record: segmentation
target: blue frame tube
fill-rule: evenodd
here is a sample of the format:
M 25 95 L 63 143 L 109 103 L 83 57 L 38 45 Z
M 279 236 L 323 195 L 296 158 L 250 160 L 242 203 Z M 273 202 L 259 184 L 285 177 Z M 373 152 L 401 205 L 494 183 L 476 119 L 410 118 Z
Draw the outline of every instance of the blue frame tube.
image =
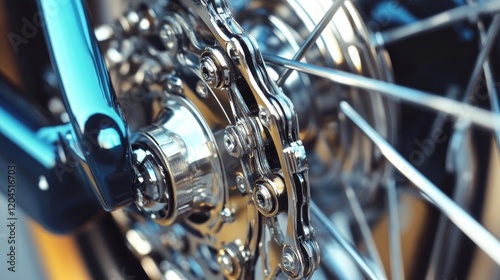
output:
M 85 182 L 79 179 L 80 170 L 74 166 L 70 166 L 59 158 L 56 145 L 63 147 L 63 143 L 58 140 L 60 129 L 44 128 L 46 134 L 52 137 L 44 137 L 38 132 L 49 123 L 37 110 L 35 106 L 22 99 L 20 92 L 9 83 L 4 77 L 0 74 L 0 168 L 1 172 L 0 177 L 6 183 L 8 166 L 15 167 L 15 176 L 14 193 L 7 194 L 7 188 L 0 188 L 1 192 L 10 197 L 14 196 L 17 205 L 32 218 L 47 229 L 56 233 L 67 233 L 75 230 L 94 218 L 102 209 L 95 196 Z M 42 178 L 44 185 L 39 185 Z
M 39 0 L 40 7 L 43 15 L 48 46 L 55 71 L 59 77 L 64 103 L 85 160 L 81 162 L 92 182 L 93 188 L 104 209 L 110 211 L 132 202 L 134 195 L 130 144 L 128 138 L 128 128 L 119 108 L 106 66 L 98 45 L 93 28 L 88 19 L 86 7 L 81 0 Z

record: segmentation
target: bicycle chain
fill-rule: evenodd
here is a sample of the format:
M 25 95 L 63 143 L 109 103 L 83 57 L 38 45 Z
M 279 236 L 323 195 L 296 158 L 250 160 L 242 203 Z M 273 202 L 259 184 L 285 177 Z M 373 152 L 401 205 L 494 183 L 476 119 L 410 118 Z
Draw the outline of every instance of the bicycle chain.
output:
M 310 200 L 310 191 L 306 153 L 299 136 L 297 116 L 292 103 L 281 91 L 274 81 L 270 79 L 257 44 L 254 40 L 236 21 L 224 1 L 186 0 L 175 1 L 200 18 L 215 38 L 217 42 L 212 46 L 203 48 L 194 28 L 186 21 L 185 14 L 174 12 L 167 13 L 161 20 L 154 15 L 154 10 L 148 10 L 149 18 L 157 24 L 162 20 L 170 25 L 178 40 L 175 47 L 200 56 L 201 63 L 208 58 L 213 58 L 218 64 L 213 65 L 222 77 L 212 80 L 208 76 L 204 77 L 208 85 L 220 92 L 227 93 L 233 116 L 231 123 L 226 129 L 227 136 L 237 138 L 241 147 L 241 151 L 234 151 L 234 156 L 239 158 L 244 174 L 253 194 L 252 199 L 257 206 L 259 190 L 270 192 L 276 197 L 269 209 L 257 208 L 261 214 L 259 223 L 264 227 L 261 231 L 260 254 L 267 279 L 272 279 L 283 271 L 288 278 L 297 279 L 309 278 L 319 265 L 319 249 L 310 220 L 309 204 Z M 287 213 L 286 234 L 282 232 L 278 219 L 279 213 Z M 266 227 L 271 237 L 264 245 Z M 139 19 L 136 19 L 133 26 L 138 24 Z M 137 14 L 132 14 L 131 18 L 135 19 Z
M 286 201 L 288 219 L 286 235 L 282 236 L 281 229 L 276 225 L 278 209 L 269 215 L 262 215 L 273 237 L 273 241 L 282 248 L 280 265 L 275 259 L 267 258 L 271 267 L 268 277 L 275 275 L 279 266 L 288 277 L 295 279 L 309 278 L 319 264 L 319 249 L 310 220 L 309 204 L 310 200 L 307 160 L 304 147 L 299 139 L 297 116 L 289 99 L 281 91 L 267 73 L 262 56 L 254 39 L 239 26 L 225 2 L 220 0 L 195 0 L 185 2 L 186 6 L 197 14 L 210 30 L 218 43 L 213 47 L 222 50 L 236 71 L 231 78 L 226 73 L 222 86 L 227 88 L 236 126 L 244 126 L 251 140 L 246 144 L 253 145 L 254 155 L 241 157 L 241 163 L 250 182 L 256 182 L 253 192 L 255 204 L 258 198 L 255 194 L 255 189 L 259 182 L 272 181 L 283 179 L 285 189 Z M 273 144 L 279 161 L 280 171 L 272 170 L 266 154 L 265 144 Z M 266 259 L 265 252 L 261 249 L 261 256 Z M 253 178 L 255 173 L 261 178 Z

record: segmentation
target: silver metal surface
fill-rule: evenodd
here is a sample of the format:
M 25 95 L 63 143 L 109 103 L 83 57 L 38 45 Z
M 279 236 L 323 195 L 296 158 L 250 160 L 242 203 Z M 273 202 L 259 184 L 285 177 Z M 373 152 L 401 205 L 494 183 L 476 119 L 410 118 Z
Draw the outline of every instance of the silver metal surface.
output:
M 298 131 L 298 120 L 306 118 L 308 112 L 316 106 L 299 106 L 303 112 L 299 118 L 290 99 L 303 100 L 302 92 L 323 92 L 323 96 L 317 96 L 309 100 L 327 105 L 318 114 L 334 115 L 337 104 L 328 100 L 343 89 L 334 87 L 324 92 L 332 84 L 318 83 L 294 72 L 283 87 L 287 98 L 271 77 L 273 69 L 267 69 L 258 49 L 271 47 L 271 42 L 254 40 L 236 21 L 224 2 L 169 1 L 145 6 L 120 18 L 112 36 L 104 36 L 109 42 L 108 56 L 114 80 L 124 96 L 143 87 L 160 99 L 151 101 L 151 111 L 145 110 L 134 127 L 142 127 L 134 140 L 138 167 L 137 180 L 143 182 L 137 195 L 139 208 L 162 225 L 172 225 L 181 220 L 189 230 L 186 238 L 191 246 L 203 246 L 203 252 L 225 248 L 226 244 L 238 243 L 247 258 L 260 263 L 261 271 L 250 269 L 251 262 L 240 265 L 241 277 L 251 272 L 258 278 L 272 279 L 282 272 L 295 279 L 308 278 L 319 265 L 319 251 L 309 217 L 310 186 L 306 150 L 316 153 L 314 141 L 324 142 L 335 150 L 327 156 L 339 163 L 347 161 L 366 169 L 374 168 L 376 173 L 384 173 L 385 168 L 373 163 L 381 159 L 372 148 L 370 142 L 356 135 L 342 143 L 331 132 L 332 121 L 320 124 L 323 135 L 305 145 L 300 138 L 315 139 L 315 119 L 302 131 Z M 299 55 L 303 56 L 308 49 L 320 50 L 318 57 L 305 56 L 307 60 L 322 61 L 334 67 L 377 78 L 383 78 L 381 67 L 369 45 L 369 37 L 351 1 L 332 2 L 330 12 L 318 29 L 316 16 L 328 10 L 319 0 L 311 7 L 300 2 L 287 0 L 274 3 L 272 8 L 299 14 L 299 23 L 315 33 L 310 36 L 306 33 L 289 38 L 283 45 L 291 50 L 298 48 L 298 42 L 307 41 Z M 370 104 L 362 102 L 357 93 L 349 97 L 368 112 L 387 112 L 368 116 L 385 136 L 392 137 L 394 126 L 393 110 L 382 96 L 369 96 Z M 233 264 L 223 257 L 208 278 L 232 275 Z M 213 266 L 215 257 L 205 253 L 199 254 L 189 247 L 184 256 L 194 253 L 196 263 L 205 268 Z M 328 174 L 340 174 L 339 165 L 334 164 L 314 178 L 319 183 Z M 253 11 L 242 6 L 237 17 L 254 19 Z M 346 146 L 359 147 L 363 153 L 350 153 L 337 157 L 337 151 L 349 150 Z M 149 44 L 147 36 L 157 35 L 165 49 Z M 165 253 L 165 258 L 183 270 L 182 265 Z M 272 233 L 268 241 L 256 243 L 267 232 Z M 276 37 L 281 30 L 294 30 L 294 25 L 283 29 L 273 28 Z M 278 26 L 292 18 L 290 14 L 279 19 Z M 127 227 L 134 223 L 134 215 L 128 215 Z M 348 133 L 352 128 L 340 127 L 339 131 Z M 298 85 L 298 91 L 290 91 L 292 85 Z M 263 5 L 261 1 L 254 1 L 252 5 Z M 315 82 L 313 89 L 306 85 Z M 342 125 L 353 126 L 343 120 Z M 327 24 L 333 16 L 333 24 Z M 286 261 L 292 255 L 293 261 Z
M 224 191 L 223 187 L 224 183 L 222 166 L 214 137 L 211 133 L 208 126 L 195 108 L 181 97 L 175 96 L 169 96 L 164 110 L 153 125 L 140 130 L 134 144 L 140 148 L 151 152 L 161 162 L 155 163 L 163 168 L 156 174 L 164 174 L 162 179 L 169 180 L 164 187 L 160 187 L 164 191 L 154 196 L 147 195 L 154 200 L 156 196 L 163 197 L 168 201 L 164 207 L 165 213 L 160 217 L 152 217 L 162 224 L 169 225 L 181 219 L 195 211 L 200 211 L 204 208 L 214 208 L 223 198 Z M 154 185 L 154 180 L 148 179 L 150 186 L 143 191 L 148 192 Z
M 230 10 L 225 1 L 180 1 L 151 1 L 120 18 L 112 30 L 102 29 L 99 37 L 108 44 L 107 59 L 121 96 L 141 98 L 129 103 L 142 105 L 127 115 L 137 136 L 134 140 L 137 181 L 141 182 L 136 196 L 139 210 L 129 207 L 116 215 L 134 250 L 140 254 L 142 262 L 152 262 L 159 273 L 166 277 L 167 271 L 174 271 L 190 279 L 282 279 L 309 279 L 320 266 L 320 249 L 310 220 L 311 197 L 317 200 L 311 211 L 326 229 L 317 232 L 330 234 L 324 250 L 331 254 L 339 244 L 345 252 L 338 260 L 332 256 L 325 261 L 321 272 L 341 271 L 340 275 L 352 275 L 350 265 L 354 263 L 365 276 L 375 279 L 387 278 L 369 226 L 382 217 L 380 213 L 386 209 L 378 201 L 382 195 L 387 197 L 390 241 L 391 275 L 394 279 L 404 279 L 399 238 L 402 227 L 398 218 L 398 199 L 394 182 L 390 181 L 393 172 L 384 155 L 414 181 L 428 199 L 436 204 L 444 202 L 444 212 L 471 236 L 475 241 L 486 238 L 480 247 L 492 241 L 497 243 L 489 252 L 499 249 L 497 241 L 423 177 L 394 155 L 399 100 L 453 115 L 491 129 L 498 128 L 500 117 L 480 109 L 427 93 L 390 84 L 392 77 L 389 61 L 380 43 L 376 49 L 352 1 L 253 0 L 240 4 L 233 2 Z M 490 50 L 485 49 L 480 55 L 477 65 L 484 66 Z M 481 5 L 471 9 L 476 15 L 490 13 Z M 333 220 L 342 215 L 342 233 L 337 230 Z M 362 234 L 343 234 L 352 230 L 353 224 Z M 372 137 L 366 138 L 355 126 L 360 126 Z M 464 10 L 451 12 L 462 19 Z M 446 25 L 434 21 L 430 29 Z M 368 258 L 361 254 L 360 247 L 368 251 Z M 493 24 L 489 34 L 497 33 Z M 343 260 L 347 254 L 353 262 Z
M 181 254 L 205 268 L 214 266 L 208 277 L 241 277 L 253 272 L 262 277 L 271 278 L 279 272 L 279 258 L 266 259 L 261 266 L 272 268 L 254 272 L 250 263 L 224 258 L 214 265 L 215 255 L 206 252 L 226 248 L 226 255 L 233 255 L 227 244 L 237 244 L 242 257 L 255 261 L 267 253 L 257 250 L 262 246 L 274 250 L 274 254 L 281 254 L 281 248 L 286 245 L 295 249 L 302 268 L 296 279 L 311 275 L 318 263 L 318 251 L 308 217 L 308 189 L 305 154 L 301 149 L 292 104 L 272 83 L 265 73 L 254 74 L 255 69 L 264 69 L 262 59 L 257 66 L 258 50 L 252 39 L 239 31 L 237 25 L 227 26 L 215 25 L 209 18 L 220 17 L 205 3 L 170 3 L 169 16 L 161 13 L 162 5 L 144 7 L 136 13 L 138 18 L 129 27 L 116 30 L 116 39 L 109 44 L 116 47 L 119 55 L 110 55 L 114 77 L 123 95 L 141 86 L 152 92 L 161 91 L 158 100 L 152 100 L 153 111 L 144 111 L 144 120 L 152 117 L 153 123 L 138 123 L 137 127 L 146 126 L 135 133 L 134 143 L 137 165 L 137 180 L 143 183 L 137 195 L 139 208 L 159 224 L 167 226 L 179 221 L 190 231 L 186 236 L 190 247 Z M 288 212 L 288 230 L 277 233 L 287 238 L 273 238 L 274 245 L 257 244 L 260 235 L 267 231 L 268 224 L 262 222 L 253 199 L 253 183 L 261 179 L 275 195 L 274 199 L 288 203 L 274 203 L 272 212 Z M 191 20 L 195 17 L 200 17 L 199 25 L 209 29 L 223 47 L 200 41 L 203 36 L 194 33 Z M 141 225 L 137 231 L 146 237 L 145 229 L 157 227 L 147 221 L 135 220 L 134 215 L 127 214 L 122 226 Z M 142 44 L 148 44 L 144 37 L 150 36 L 158 28 L 166 52 L 154 47 L 136 48 Z M 167 248 L 152 246 L 151 250 L 160 252 L 188 275 L 193 273 L 172 257 Z M 271 145 L 279 160 L 279 168 L 270 166 L 264 144 Z M 243 97 L 256 100 L 259 110 L 253 115 Z M 235 77 L 247 85 L 241 88 L 234 81 Z M 226 6 L 219 6 L 219 11 L 224 10 Z M 252 57 L 244 58 L 248 52 Z

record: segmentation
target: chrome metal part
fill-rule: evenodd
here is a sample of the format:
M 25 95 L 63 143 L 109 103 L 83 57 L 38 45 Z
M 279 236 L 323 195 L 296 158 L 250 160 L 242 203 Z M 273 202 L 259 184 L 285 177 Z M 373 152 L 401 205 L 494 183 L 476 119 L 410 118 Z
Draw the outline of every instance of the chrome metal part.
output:
M 286 196 L 286 188 L 282 179 L 278 176 L 275 176 L 271 178 L 265 178 L 257 180 L 253 189 L 253 199 L 257 206 L 257 207 L 261 214 L 267 217 L 272 217 L 276 215 L 281 212 L 285 212 L 287 207 L 286 206 L 287 201 Z
M 204 51 L 201 56 L 200 63 L 200 67 L 201 73 L 205 81 L 210 87 L 215 88 L 222 89 L 230 86 L 232 71 L 226 60 L 226 56 L 220 49 L 212 47 L 207 47 Z
M 115 30 L 115 37 L 109 42 L 108 57 L 114 79 L 125 96 L 137 91 L 148 91 L 139 95 L 149 106 L 138 119 L 133 140 L 137 164 L 137 181 L 142 182 L 137 195 L 139 209 L 148 216 L 146 221 L 137 220 L 137 215 L 126 214 L 128 221 L 124 225 L 149 223 L 149 218 L 168 228 L 181 223 L 186 229 L 187 248 L 181 253 L 209 271 L 208 279 L 218 277 L 272 279 L 283 273 L 293 279 L 309 278 L 319 266 L 319 249 L 311 223 L 309 210 L 311 178 L 317 191 L 329 184 L 337 188 L 336 180 L 343 170 L 358 166 L 362 172 L 384 177 L 385 167 L 376 163 L 382 160 L 367 140 L 350 133 L 352 125 L 337 117 L 339 99 L 331 98 L 339 94 L 370 112 L 388 112 L 366 115 L 390 139 L 394 130 L 393 108 L 381 96 L 369 96 L 370 103 L 362 103 L 358 94 L 295 72 L 291 74 L 281 88 L 273 81 L 280 69 L 265 66 L 260 50 L 276 48 L 276 53 L 293 53 L 304 40 L 314 55 L 305 55 L 304 59 L 376 78 L 383 78 L 381 67 L 369 45 L 369 38 L 351 1 L 339 1 L 331 5 L 329 16 L 334 18 L 331 25 L 327 19 L 315 32 L 316 15 L 327 9 L 317 0 L 307 6 L 296 0 L 280 0 L 267 7 L 263 1 L 253 1 L 249 8 L 241 7 L 234 16 L 224 1 L 159 1 L 130 13 L 119 21 L 132 22 L 129 27 Z M 280 11 L 272 22 L 258 25 L 262 14 L 256 12 L 265 7 L 268 13 Z M 259 28 L 269 28 L 270 38 L 254 38 L 249 34 Z M 189 275 L 192 271 L 186 269 L 168 253 L 163 253 L 164 258 Z M 307 155 L 312 155 L 315 165 L 328 167 L 310 174 Z M 356 192 L 377 191 L 365 184 L 354 184 Z M 287 35 L 281 44 L 273 45 L 272 39 Z M 298 33 L 294 30 L 314 31 L 314 37 L 309 37 L 307 32 Z M 151 43 L 152 36 L 159 39 L 160 45 Z M 300 111 L 295 112 L 294 102 L 301 104 Z M 343 162 L 350 162 L 353 166 L 344 166 Z M 218 260 L 212 252 L 220 252 Z M 345 151 L 355 151 L 358 146 L 362 153 Z M 322 147 L 329 147 L 326 155 Z M 262 269 L 254 269 L 255 262 Z
M 270 192 L 264 185 L 260 184 L 259 184 L 254 187 L 254 200 L 260 212 L 267 215 L 272 212 L 273 209 L 276 208 L 276 204 L 271 193 Z
M 155 267 L 151 278 L 212 279 L 309 279 L 321 273 L 358 278 L 383 279 L 387 277 L 374 237 L 375 222 L 387 221 L 390 269 L 392 279 L 403 279 L 405 275 L 401 232 L 409 227 L 399 215 L 405 211 L 393 176 L 397 169 L 416 185 L 422 197 L 431 202 L 444 214 L 439 221 L 427 277 L 446 277 L 458 255 L 456 246 L 462 231 L 500 265 L 500 241 L 468 213 L 478 173 L 471 123 L 499 133 L 500 120 L 497 91 L 494 85 L 497 65 L 491 60 L 500 26 L 499 1 L 474 2 L 408 25 L 370 35 L 352 0 L 245 0 L 229 2 L 224 0 L 141 0 L 114 23 L 97 29 L 95 35 L 102 44 L 111 76 L 107 72 L 81 2 L 58 3 L 63 10 L 52 17 L 46 17 L 46 27 L 54 62 L 62 84 L 65 104 L 74 132 L 66 135 L 69 146 L 84 166 L 104 207 L 109 210 L 128 204 L 135 195 L 135 203 L 114 213 L 130 246 L 145 267 Z M 392 84 L 391 64 L 383 47 L 464 20 L 477 23 L 481 45 L 471 77 L 464 94 L 466 98 L 474 93 L 484 72 L 492 112 L 423 91 Z M 446 169 L 454 179 L 452 200 L 398 153 L 396 146 L 399 101 L 456 117 L 446 156 Z M 40 1 L 43 12 L 50 12 L 48 1 Z M 71 46 L 64 43 L 61 33 L 75 41 Z M 49 188 L 42 175 L 39 181 L 39 189 Z M 122 102 L 118 106 L 110 78 Z M 327 237 L 321 252 L 317 240 Z M 325 251 L 326 258 L 320 267 L 320 253 Z M 49 166 L 53 157 L 45 157 L 43 162 Z M 440 115 L 437 127 L 444 124 L 444 117 Z M 379 202 L 386 197 L 388 208 Z M 129 127 L 134 132 L 129 144 Z M 313 229 L 311 214 L 317 221 Z
M 303 266 L 303 264 L 298 257 L 298 256 L 294 249 L 290 247 L 286 246 L 283 251 L 281 258 L 280 264 L 282 269 L 287 276 L 291 278 L 295 278 L 303 274 L 302 270 L 303 270 L 302 264 Z
M 226 279 L 239 279 L 243 277 L 244 273 L 244 265 L 247 260 L 246 257 L 247 255 L 242 247 L 235 243 L 231 243 L 226 245 L 218 251 L 217 260 L 222 269 L 223 274 Z
M 194 107 L 181 97 L 171 95 L 165 105 L 165 110 L 158 118 L 155 124 L 140 130 L 134 142 L 137 151 L 144 150 L 146 155 L 138 155 L 139 169 L 147 172 L 141 172 L 142 176 L 147 183 L 142 185 L 144 189 L 143 194 L 151 201 L 160 203 L 161 210 L 157 204 L 151 207 L 147 204 L 141 208 L 154 211 L 153 219 L 164 225 L 169 225 L 197 211 L 203 211 L 203 208 L 212 208 L 223 199 L 223 172 L 222 167 L 215 144 L 215 140 L 204 120 Z

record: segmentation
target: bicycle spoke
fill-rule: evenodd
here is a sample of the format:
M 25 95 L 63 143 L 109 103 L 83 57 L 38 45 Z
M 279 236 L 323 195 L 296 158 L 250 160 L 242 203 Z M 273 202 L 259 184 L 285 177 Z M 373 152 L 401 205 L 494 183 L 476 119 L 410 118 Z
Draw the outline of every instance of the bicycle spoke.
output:
M 493 46 L 495 43 L 495 39 L 500 29 L 500 15 L 496 14 L 486 35 L 481 21 L 478 21 L 478 28 L 480 32 L 482 48 L 480 53 L 477 59 L 469 81 L 463 96 L 462 95 L 462 100 L 464 103 L 468 103 L 472 100 L 474 92 L 476 92 L 481 73 L 485 73 L 485 77 L 488 94 L 489 94 L 493 113 L 500 114 L 500 109 L 498 106 L 498 99 L 492 76 L 491 69 L 489 69 L 489 63 L 488 58 Z M 446 119 L 444 115 L 441 114 L 437 116 L 431 131 L 436 131 L 436 129 L 442 129 Z M 495 140 L 500 146 L 500 129 L 497 127 L 494 131 Z
M 375 37 L 373 41 L 374 46 L 386 46 L 397 42 L 406 39 L 425 33 L 429 32 L 449 26 L 457 22 L 472 18 L 476 18 L 483 14 L 494 13 L 500 11 L 500 1 L 492 1 L 484 3 L 460 6 L 419 21 L 414 23 L 392 29 L 375 34 Z
M 448 197 L 437 187 L 411 165 L 379 134 L 345 101 L 340 102 L 341 111 L 362 130 L 365 134 L 380 150 L 385 157 L 422 192 L 466 235 L 480 248 L 498 264 L 500 265 L 500 242 L 487 230 L 478 222 Z
M 486 86 L 489 95 L 490 101 L 491 111 L 497 114 L 500 114 L 500 107 L 498 97 L 498 93 L 496 89 L 491 67 L 489 60 L 486 60 L 483 65 L 483 69 L 485 78 Z M 485 42 L 488 38 L 485 32 L 483 23 L 480 20 L 478 23 L 478 27 L 481 39 L 482 44 L 485 44 Z M 495 132 L 495 139 L 497 147 L 500 149 L 500 130 L 497 129 Z M 500 15 L 496 15 L 495 20 L 500 17 Z
M 484 65 L 488 57 L 495 42 L 496 35 L 497 35 L 500 28 L 500 15 L 496 15 L 494 18 L 482 43 L 482 48 L 480 54 L 479 54 L 475 65 L 470 79 L 465 92 L 463 99 L 464 103 L 468 101 L 476 89 L 480 75 L 483 71 Z
M 447 153 L 446 165 L 447 170 L 455 175 L 455 181 L 452 198 L 456 203 L 462 207 L 469 207 L 474 196 L 474 182 L 476 166 L 474 158 L 464 158 L 463 155 L 472 153 L 471 148 L 470 125 L 466 122 L 458 121 L 455 125 L 453 134 L 450 140 Z M 429 265 L 427 269 L 426 279 L 438 279 L 450 274 L 450 269 L 453 265 L 456 259 L 458 247 L 455 245 L 460 243 L 462 234 L 444 215 L 440 215 L 436 233 L 432 248 Z
M 500 116 L 479 108 L 460 102 L 418 90 L 381 81 L 337 70 L 290 60 L 275 55 L 265 54 L 264 58 L 268 64 L 289 68 L 313 75 L 319 76 L 337 83 L 348 86 L 375 92 L 401 100 L 421 107 L 430 109 L 468 120 L 478 125 L 491 130 L 496 130 L 500 124 Z
M 344 0 L 335 0 L 335 1 L 327 12 L 306 39 L 297 52 L 293 57 L 292 60 L 299 61 L 303 58 L 307 51 L 312 47 L 328 24 L 330 23 L 334 15 L 344 2 Z M 284 71 L 277 80 L 278 86 L 282 86 L 290 75 L 291 75 L 293 69 L 285 69 Z
M 345 240 L 345 239 L 337 230 L 333 224 L 325 214 L 318 207 L 313 201 L 310 205 L 311 214 L 317 218 L 318 220 L 339 244 L 352 258 L 356 264 L 360 269 L 364 275 L 371 279 L 382 279 L 371 268 L 364 259 L 359 253 L 356 248 L 353 247 L 352 244 Z
M 347 183 L 343 184 L 345 192 L 347 198 L 355 219 L 360 231 L 369 255 L 372 260 L 379 269 L 381 274 L 383 274 L 385 279 L 387 277 L 383 268 L 382 261 L 378 252 L 374 241 L 372 237 L 371 231 L 365 215 L 357 197 L 351 185 Z
M 397 193 L 394 180 L 391 179 L 387 184 L 386 188 L 387 194 L 389 218 L 389 237 L 390 251 L 391 273 L 392 279 L 396 280 L 399 279 L 404 279 L 404 268 L 402 258 L 400 234 L 399 215 L 398 206 Z

